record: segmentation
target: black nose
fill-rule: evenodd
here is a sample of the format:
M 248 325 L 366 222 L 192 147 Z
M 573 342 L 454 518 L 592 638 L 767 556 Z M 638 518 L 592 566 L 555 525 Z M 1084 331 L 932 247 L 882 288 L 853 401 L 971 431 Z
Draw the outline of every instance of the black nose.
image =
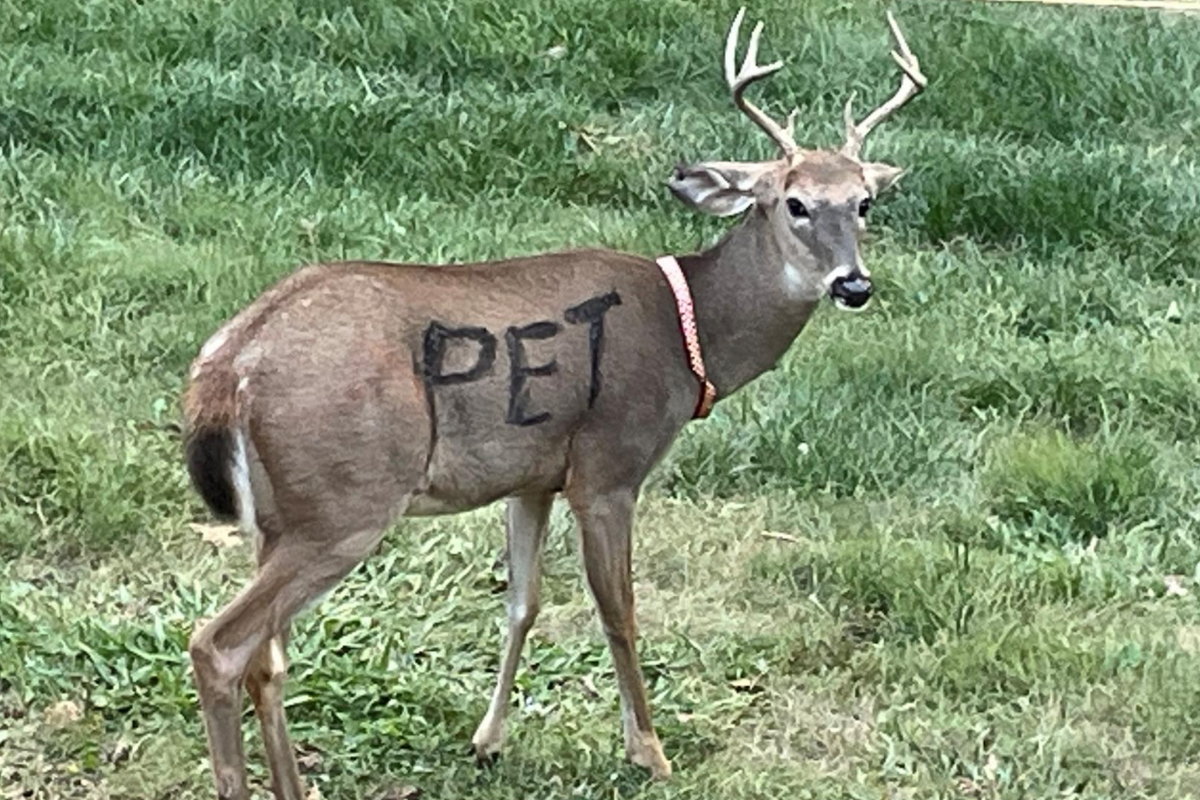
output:
M 861 308 L 868 302 L 872 294 L 872 286 L 870 279 L 858 272 L 854 272 L 848 275 L 836 278 L 830 288 L 830 293 L 834 300 L 840 304 L 852 308 Z

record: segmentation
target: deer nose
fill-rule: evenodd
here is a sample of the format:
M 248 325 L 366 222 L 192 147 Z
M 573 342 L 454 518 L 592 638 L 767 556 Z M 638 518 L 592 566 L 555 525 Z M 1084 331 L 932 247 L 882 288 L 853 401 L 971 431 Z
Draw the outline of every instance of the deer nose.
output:
M 839 306 L 857 309 L 866 305 L 870 298 L 873 290 L 870 278 L 856 270 L 848 274 L 837 278 L 830 284 L 830 295 Z

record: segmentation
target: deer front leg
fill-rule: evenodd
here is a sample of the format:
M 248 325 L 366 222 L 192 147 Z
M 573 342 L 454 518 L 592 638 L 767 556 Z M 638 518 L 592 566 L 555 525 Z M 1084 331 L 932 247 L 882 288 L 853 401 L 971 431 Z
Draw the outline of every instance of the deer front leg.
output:
M 516 673 L 524 643 L 539 611 L 540 577 L 540 556 L 547 529 L 553 496 L 542 494 L 509 498 L 507 508 L 508 588 L 508 634 L 502 657 L 498 679 L 489 708 L 472 739 L 477 758 L 484 760 L 498 753 L 503 743 L 505 718 Z
M 612 654 L 620 691 L 626 752 L 632 762 L 649 770 L 655 779 L 667 779 L 672 772 L 653 727 L 643 678 L 636 651 L 636 627 L 631 570 L 632 521 L 635 499 L 632 491 L 621 491 L 599 496 L 572 496 L 572 507 L 580 526 L 582 549 L 587 577 Z

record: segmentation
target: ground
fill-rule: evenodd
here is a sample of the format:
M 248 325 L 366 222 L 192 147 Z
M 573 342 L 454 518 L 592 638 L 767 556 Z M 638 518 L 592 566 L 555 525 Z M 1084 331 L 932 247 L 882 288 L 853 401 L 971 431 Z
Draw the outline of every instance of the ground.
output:
M 582 584 L 569 517 L 557 509 L 546 565 L 546 603 L 520 673 L 507 753 L 488 769 L 466 755 L 493 680 L 503 626 L 500 509 L 398 526 L 377 555 L 296 625 L 288 706 L 308 781 L 326 798 L 1179 798 L 1200 796 L 1200 515 L 1200 158 L 1200 19 L 1171 13 L 921 1 L 895 5 L 931 88 L 875 133 L 866 154 L 911 170 L 874 212 L 867 252 L 878 295 L 867 314 L 819 313 L 777 369 L 689 428 L 647 485 L 637 525 L 635 560 L 643 659 L 674 780 L 658 786 L 623 761 L 612 667 Z M 729 224 L 689 214 L 663 188 L 676 159 L 765 157 L 765 138 L 730 107 L 718 67 L 732 2 L 520 0 L 282 2 L 0 2 L 0 734 L 0 796 L 15 798 L 196 798 L 213 796 L 185 644 L 194 624 L 227 602 L 250 572 L 250 549 L 213 528 L 180 467 L 177 396 L 190 358 L 220 322 L 300 262 L 347 257 L 449 262 L 596 244 L 652 255 L 701 247 Z M 842 101 L 855 89 L 862 109 L 893 91 L 882 3 L 762 0 L 748 14 L 767 20 L 762 60 L 784 57 L 788 68 L 755 94 L 778 115 L 799 106 L 798 139 L 836 145 Z M 259 797 L 267 796 L 257 734 L 247 711 L 247 739 Z

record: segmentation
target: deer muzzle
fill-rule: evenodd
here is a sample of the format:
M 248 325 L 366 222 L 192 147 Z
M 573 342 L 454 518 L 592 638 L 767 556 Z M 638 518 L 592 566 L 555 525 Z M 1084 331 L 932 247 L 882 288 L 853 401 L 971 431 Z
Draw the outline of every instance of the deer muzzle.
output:
M 832 281 L 829 291 L 832 298 L 839 307 L 854 309 L 859 309 L 865 306 L 871 298 L 873 291 L 872 284 L 869 277 L 856 270 L 844 275 L 839 276 Z

